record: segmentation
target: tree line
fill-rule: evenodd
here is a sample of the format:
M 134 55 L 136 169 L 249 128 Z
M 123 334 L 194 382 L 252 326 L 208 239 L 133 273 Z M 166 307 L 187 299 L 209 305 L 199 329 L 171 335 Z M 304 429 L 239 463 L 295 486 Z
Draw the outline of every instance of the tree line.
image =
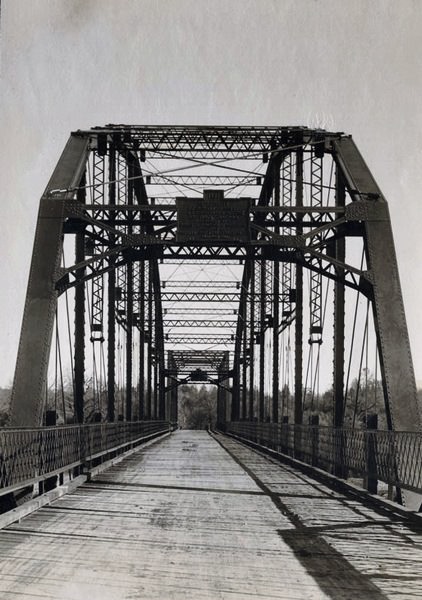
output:
M 381 382 L 370 373 L 364 370 L 359 380 L 354 378 L 347 391 L 345 400 L 344 421 L 345 427 L 365 428 L 367 415 L 378 414 L 378 429 L 387 429 L 386 416 Z M 217 413 L 217 389 L 214 385 L 183 385 L 179 387 L 178 404 L 179 426 L 185 429 L 204 429 L 215 426 Z M 332 425 L 334 394 L 332 389 L 319 393 L 306 389 L 303 398 L 303 423 L 308 424 L 313 416 L 318 415 L 320 425 Z M 73 423 L 73 393 L 72 384 L 67 382 L 62 390 L 55 390 L 52 385 L 46 392 L 46 409 L 55 411 L 57 415 L 57 424 Z M 85 422 L 93 422 L 101 416 L 101 420 L 105 420 L 107 403 L 106 390 L 97 390 L 93 381 L 87 381 L 85 391 Z M 294 396 L 287 384 L 279 393 L 279 418 L 287 417 L 290 423 L 294 423 Z M 10 387 L 0 388 L 0 427 L 7 426 L 8 420 L 11 391 Z M 123 411 L 124 401 L 124 390 L 117 390 L 116 395 L 116 415 Z M 271 414 L 272 398 L 266 394 L 264 401 L 266 416 Z M 133 388 L 134 421 L 137 419 L 136 407 L 139 391 Z M 258 390 L 254 390 L 254 412 L 258 415 Z M 422 415 L 422 390 L 418 390 L 418 399 Z

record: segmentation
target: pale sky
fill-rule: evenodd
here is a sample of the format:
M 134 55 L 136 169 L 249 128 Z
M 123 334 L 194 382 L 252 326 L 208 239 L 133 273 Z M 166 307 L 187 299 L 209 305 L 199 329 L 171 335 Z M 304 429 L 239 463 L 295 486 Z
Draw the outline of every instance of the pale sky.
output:
M 236 0 L 3 0 L 1 14 L 1 41 L 0 170 L 1 174 L 0 265 L 1 285 L 0 308 L 0 386 L 12 382 L 39 199 L 71 130 L 110 123 L 159 124 L 298 125 L 323 127 L 352 134 L 389 203 L 417 380 L 422 380 L 422 310 L 422 245 L 419 240 L 422 211 L 420 192 L 422 188 L 422 33 L 422 1 L 414 0 Z

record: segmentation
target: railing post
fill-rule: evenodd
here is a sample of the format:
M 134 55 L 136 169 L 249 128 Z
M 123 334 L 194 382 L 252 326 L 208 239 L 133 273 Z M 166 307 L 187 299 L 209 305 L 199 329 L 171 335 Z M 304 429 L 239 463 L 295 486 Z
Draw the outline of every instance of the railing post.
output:
M 303 425 L 298 423 L 293 423 L 293 439 L 294 437 L 293 446 L 293 457 L 298 460 L 303 461 Z
M 377 452 L 376 433 L 372 433 L 378 428 L 378 414 L 369 414 L 366 418 L 366 427 L 367 431 L 366 438 L 367 441 L 366 446 L 366 464 L 367 474 L 365 478 L 365 487 L 368 491 L 370 493 L 376 494 L 378 481 L 377 476 Z
M 347 479 L 347 475 L 348 471 L 346 465 L 346 458 L 345 454 L 346 450 L 346 436 L 349 434 L 341 427 L 334 427 L 332 434 L 332 451 L 333 473 L 335 476 L 343 479 Z
M 389 432 L 388 443 L 387 461 L 388 467 L 388 479 L 389 477 L 388 486 L 388 499 L 392 501 L 394 500 L 394 486 L 391 482 L 391 479 L 397 479 L 396 461 L 395 459 L 396 455 L 395 448 L 395 433 L 391 431 Z
M 42 468 L 47 472 L 55 469 L 57 447 L 56 440 L 57 430 L 54 429 L 45 431 L 46 437 L 43 450 L 42 448 L 42 454 L 43 463 Z M 58 477 L 56 475 L 46 479 L 42 482 L 40 482 L 39 489 L 42 494 L 53 489 L 57 486 Z M 57 414 L 55 410 L 46 410 L 46 427 L 55 427 L 57 422 Z
M 319 415 L 311 415 L 309 418 L 309 423 L 311 427 L 311 461 L 312 466 L 318 466 L 319 460 Z
M 274 450 L 276 450 L 277 446 L 277 423 L 272 422 L 269 426 L 270 427 L 271 437 L 271 448 Z
M 289 424 L 288 426 L 289 419 L 288 415 L 284 415 L 282 418 L 282 422 L 280 430 L 280 452 L 286 454 L 288 454 L 288 430 Z
M 11 483 L 13 479 L 13 473 L 10 467 L 10 449 L 8 457 L 7 453 L 8 451 L 6 445 L 6 437 L 2 431 L 0 431 L 0 489 L 8 487 Z M 17 504 L 13 492 L 0 496 L 0 514 L 12 509 L 16 508 Z

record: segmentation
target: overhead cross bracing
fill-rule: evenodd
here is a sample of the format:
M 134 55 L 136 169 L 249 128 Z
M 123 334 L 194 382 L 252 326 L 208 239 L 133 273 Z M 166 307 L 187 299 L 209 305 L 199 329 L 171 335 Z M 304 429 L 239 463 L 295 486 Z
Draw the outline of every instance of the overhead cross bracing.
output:
M 70 374 L 74 419 L 86 420 L 88 398 L 94 405 L 95 419 L 166 418 L 177 403 L 174 384 L 212 380 L 219 388 L 219 421 L 295 422 L 323 417 L 337 427 L 362 423 L 381 400 L 368 401 L 370 376 L 382 382 L 381 399 L 388 429 L 420 431 L 416 390 L 387 204 L 350 135 L 298 127 L 109 126 L 73 132 L 41 200 L 12 400 L 12 424 L 31 425 L 42 423 L 49 383 Z M 202 351 L 218 354 L 210 377 L 210 366 L 194 363 Z M 187 351 L 185 371 L 175 376 L 177 352 Z M 325 393 L 331 398 L 328 416 L 319 405 Z

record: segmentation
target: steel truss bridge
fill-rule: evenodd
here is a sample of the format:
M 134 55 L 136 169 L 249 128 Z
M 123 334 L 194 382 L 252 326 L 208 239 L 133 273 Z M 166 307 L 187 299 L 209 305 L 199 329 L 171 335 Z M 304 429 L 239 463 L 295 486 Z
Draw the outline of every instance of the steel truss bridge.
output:
M 110 125 L 72 133 L 41 199 L 7 427 L 0 428 L 0 596 L 20 598 L 144 597 L 153 598 L 220 597 L 369 598 L 420 597 L 420 510 L 422 502 L 422 435 L 414 374 L 387 203 L 350 135 L 298 127 L 194 127 Z M 211 432 L 177 430 L 186 398 L 192 400 L 191 385 L 202 386 L 196 393 L 198 403 L 205 390 L 217 408 Z
M 8 428 L 1 430 L 0 481 L 4 507 L 16 506 L 17 491 L 37 482 L 42 490 L 50 489 L 68 473 L 74 474 L 178 426 L 179 391 L 188 384 L 212 385 L 217 392 L 217 429 L 259 447 L 317 467 L 340 478 L 363 478 L 369 491 L 377 491 L 377 481 L 384 482 L 391 497 L 418 511 L 422 492 L 421 458 L 422 454 L 421 423 L 388 205 L 350 135 L 298 127 L 105 126 L 72 133 L 41 199 L 17 360 Z

